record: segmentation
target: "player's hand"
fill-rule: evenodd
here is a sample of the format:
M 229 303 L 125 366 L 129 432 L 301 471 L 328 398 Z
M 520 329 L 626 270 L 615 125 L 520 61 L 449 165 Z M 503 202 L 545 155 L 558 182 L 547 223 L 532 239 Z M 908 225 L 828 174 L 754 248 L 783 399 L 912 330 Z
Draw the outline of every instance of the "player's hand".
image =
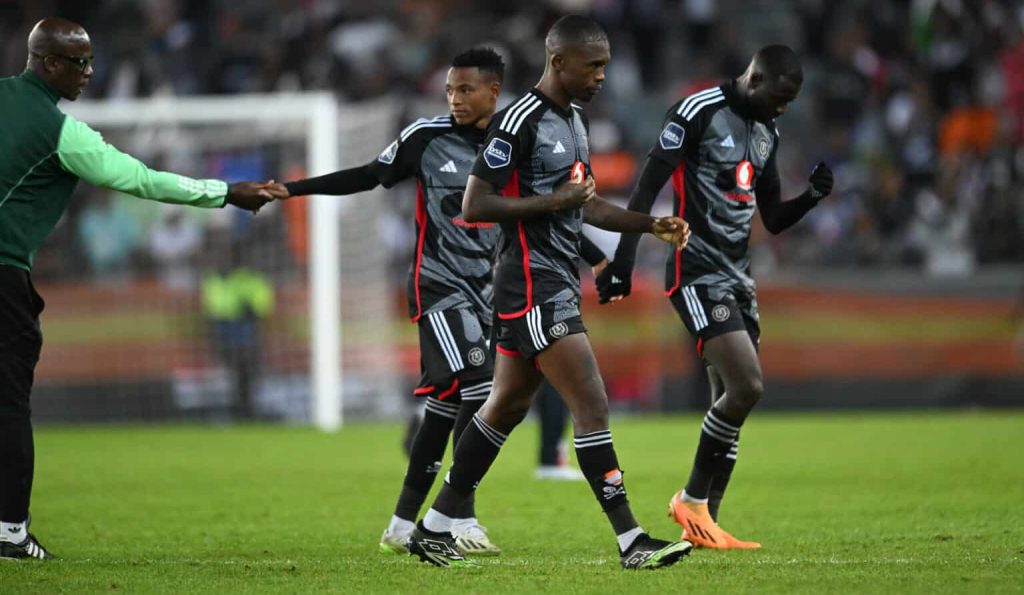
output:
M 556 203 L 556 210 L 573 209 L 582 207 L 596 196 L 596 184 L 593 177 L 591 176 L 586 178 L 583 183 L 575 183 L 569 182 L 557 188 L 553 195 Z
M 689 226 L 682 218 L 675 216 L 663 217 L 654 219 L 652 226 L 651 233 L 661 240 L 674 245 L 677 250 L 682 250 L 687 244 L 690 234 Z
M 834 180 L 833 173 L 824 161 L 820 161 L 815 167 L 809 177 L 809 181 L 811 186 L 810 191 L 812 198 L 819 200 L 830 194 L 833 188 Z
M 288 189 L 283 183 L 277 182 L 270 180 L 267 184 L 266 190 L 276 199 L 286 199 L 291 197 L 290 191 Z
M 269 184 L 273 184 L 273 180 L 267 183 L 251 182 L 252 181 L 234 183 L 229 186 L 226 203 L 255 213 L 263 206 L 275 198 L 268 189 Z
M 603 259 L 602 261 L 598 263 L 591 267 L 592 274 L 596 279 L 607 266 L 608 266 L 609 262 L 607 259 Z
M 599 303 L 603 304 L 620 300 L 631 294 L 631 286 L 632 264 L 613 261 L 606 266 L 596 277 L 596 285 L 599 297 Z

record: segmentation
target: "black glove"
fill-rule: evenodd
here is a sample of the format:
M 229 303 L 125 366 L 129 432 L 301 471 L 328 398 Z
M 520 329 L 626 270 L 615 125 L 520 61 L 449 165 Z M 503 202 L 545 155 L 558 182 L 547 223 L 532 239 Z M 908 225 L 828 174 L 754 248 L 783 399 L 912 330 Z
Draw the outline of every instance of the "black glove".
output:
M 833 188 L 834 178 L 831 170 L 822 160 L 816 166 L 808 178 L 811 186 L 810 190 L 810 194 L 813 199 L 819 200 L 830 194 Z
M 612 298 L 618 296 L 625 297 L 631 294 L 631 285 L 632 263 L 621 263 L 617 260 L 609 263 L 606 267 L 596 279 L 596 285 L 598 292 L 600 304 L 608 303 Z

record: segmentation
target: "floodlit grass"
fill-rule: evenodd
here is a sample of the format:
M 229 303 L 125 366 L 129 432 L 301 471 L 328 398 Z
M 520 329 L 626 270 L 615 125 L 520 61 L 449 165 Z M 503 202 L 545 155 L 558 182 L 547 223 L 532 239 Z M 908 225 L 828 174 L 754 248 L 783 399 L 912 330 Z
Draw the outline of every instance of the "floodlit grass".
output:
M 536 425 L 529 421 L 512 436 L 477 496 L 479 517 L 506 553 L 465 571 L 445 571 L 377 551 L 377 539 L 390 516 L 404 470 L 399 424 L 350 425 L 335 435 L 288 427 L 147 427 L 43 428 L 37 432 L 37 471 L 32 530 L 62 559 L 52 563 L 0 562 L 0 589 L 4 592 L 168 592 L 309 591 L 435 593 L 557 592 L 562 593 L 737 592 L 1021 592 L 1024 585 L 1024 414 L 1017 412 L 800 415 L 755 414 L 743 431 L 740 462 L 720 520 L 738 537 L 761 540 L 766 548 L 753 552 L 697 552 L 676 566 L 656 572 L 628 572 L 618 569 L 614 538 L 585 484 L 535 482 Z M 646 529 L 661 537 L 677 537 L 679 530 L 664 514 L 667 501 L 686 479 L 700 420 L 690 416 L 616 418 L 612 428 L 634 510 Z

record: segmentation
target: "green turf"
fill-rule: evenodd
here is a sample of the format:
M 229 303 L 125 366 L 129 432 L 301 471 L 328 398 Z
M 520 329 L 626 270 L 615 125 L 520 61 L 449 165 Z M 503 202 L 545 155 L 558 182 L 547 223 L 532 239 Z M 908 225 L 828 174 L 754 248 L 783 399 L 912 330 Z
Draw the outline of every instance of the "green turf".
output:
M 37 433 L 38 457 L 33 531 L 63 559 L 52 563 L 0 562 L 0 592 L 288 592 L 486 593 L 525 592 L 594 593 L 712 592 L 1022 592 L 1024 584 L 1024 412 L 797 415 L 756 415 L 744 429 L 740 463 L 721 521 L 737 535 L 761 540 L 767 547 L 757 552 L 698 552 L 674 567 L 650 573 L 619 570 L 612 535 L 589 490 L 581 483 L 546 483 L 532 480 L 537 425 L 529 421 L 513 435 L 479 493 L 479 516 L 506 553 L 469 570 L 447 571 L 415 563 L 411 558 L 378 553 L 376 540 L 389 517 L 404 468 L 397 425 L 351 425 L 333 436 L 299 428 L 247 427 L 42 428 Z M 667 499 L 681 485 L 693 454 L 697 417 L 615 418 L 612 428 L 634 508 L 643 525 L 656 535 L 676 537 L 679 530 L 664 516 Z

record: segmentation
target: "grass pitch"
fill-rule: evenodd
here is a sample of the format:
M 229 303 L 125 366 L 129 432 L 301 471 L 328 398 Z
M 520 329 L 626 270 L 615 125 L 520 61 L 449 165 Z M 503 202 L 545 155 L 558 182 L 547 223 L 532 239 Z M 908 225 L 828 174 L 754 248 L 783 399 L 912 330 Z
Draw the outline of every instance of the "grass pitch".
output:
M 33 532 L 63 559 L 50 563 L 0 562 L 0 592 L 303 592 L 502 593 L 506 592 L 613 593 L 682 592 L 1024 592 L 1024 412 L 808 415 L 755 414 L 744 429 L 739 464 L 720 521 L 737 536 L 762 541 L 764 550 L 749 552 L 697 552 L 672 568 L 651 572 L 627 572 L 618 568 L 614 537 L 585 484 L 537 482 L 532 478 L 537 442 L 536 424 L 529 420 L 512 436 L 478 494 L 478 515 L 505 553 L 468 570 L 445 571 L 377 551 L 377 539 L 390 516 L 404 470 L 399 424 L 350 425 L 334 435 L 287 427 L 161 427 L 41 428 L 37 433 L 37 466 Z M 680 531 L 665 515 L 666 501 L 685 481 L 699 429 L 697 416 L 613 418 L 612 429 L 635 513 L 651 534 L 674 539 Z

